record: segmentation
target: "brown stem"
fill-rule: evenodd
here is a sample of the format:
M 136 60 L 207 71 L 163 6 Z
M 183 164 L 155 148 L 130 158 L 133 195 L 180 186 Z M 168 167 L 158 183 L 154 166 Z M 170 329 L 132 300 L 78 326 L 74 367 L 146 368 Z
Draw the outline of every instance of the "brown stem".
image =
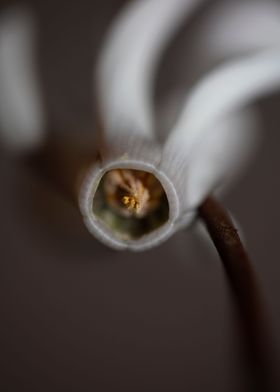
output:
M 269 363 L 271 357 L 270 352 L 271 346 L 268 339 L 266 318 L 255 274 L 250 260 L 239 237 L 237 229 L 235 228 L 229 215 L 219 202 L 212 197 L 208 197 L 202 204 L 199 209 L 199 214 L 205 225 L 213 241 L 222 261 L 228 279 L 239 316 L 243 333 L 243 337 L 246 344 L 248 361 L 250 360 L 252 391 L 267 391 L 274 390 L 271 385 L 271 367 Z
M 252 391 L 271 391 L 268 360 L 269 356 L 269 347 L 266 330 L 266 325 L 261 298 L 252 265 L 239 237 L 238 233 L 225 209 L 213 197 L 208 197 L 199 208 L 199 215 L 204 222 L 222 260 L 238 311 L 247 350 L 247 355 L 250 362 L 253 382 Z M 40 152 L 28 158 L 27 163 L 41 175 L 43 173 L 45 177 L 70 199 L 77 206 L 77 189 L 82 173 L 97 159 L 97 154 L 91 143 L 87 143 L 80 146 L 76 139 L 56 137 L 48 140 Z

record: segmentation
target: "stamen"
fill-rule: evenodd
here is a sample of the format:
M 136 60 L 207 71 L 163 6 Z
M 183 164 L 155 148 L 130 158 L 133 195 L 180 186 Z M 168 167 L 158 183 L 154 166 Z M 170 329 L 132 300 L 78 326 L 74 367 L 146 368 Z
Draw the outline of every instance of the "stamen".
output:
M 123 204 L 126 205 L 129 210 L 135 210 L 136 214 L 140 209 L 140 204 L 136 197 L 137 196 L 124 196 L 122 199 Z
M 124 216 L 134 216 L 140 218 L 146 216 L 151 211 L 158 206 L 161 199 L 162 189 L 153 176 L 149 173 L 135 170 L 123 169 L 116 169 L 107 173 L 105 183 L 105 192 L 107 199 L 111 206 Z

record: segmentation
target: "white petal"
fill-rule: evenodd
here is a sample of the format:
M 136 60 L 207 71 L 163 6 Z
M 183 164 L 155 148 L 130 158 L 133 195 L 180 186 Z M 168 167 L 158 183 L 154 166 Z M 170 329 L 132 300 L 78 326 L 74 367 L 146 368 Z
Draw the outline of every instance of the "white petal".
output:
M 97 75 L 98 96 L 100 105 L 100 112 L 106 135 L 114 135 L 116 131 L 141 134 L 146 137 L 153 137 L 152 106 L 151 102 L 153 73 L 162 51 L 166 46 L 169 39 L 180 26 L 181 21 L 203 0 L 140 0 L 130 2 L 127 7 L 119 16 L 110 31 L 98 64 Z
M 237 0 L 233 1 L 219 2 L 211 8 L 209 13 L 203 22 L 197 34 L 194 38 L 196 47 L 195 55 L 202 59 L 216 61 L 230 55 L 240 55 L 252 50 L 263 49 L 267 47 L 276 45 L 280 43 L 280 3 L 273 0 Z
M 196 146 L 222 117 L 235 110 L 266 94 L 276 91 L 280 86 L 280 47 L 270 49 L 240 58 L 218 67 L 199 82 L 190 93 L 183 112 L 169 137 L 165 147 L 167 151 L 171 149 L 177 154 L 189 157 Z
M 186 195 L 187 205 L 193 208 L 199 205 L 210 192 L 221 186 L 221 190 L 226 186 L 231 185 L 236 176 L 241 173 L 245 166 L 251 161 L 257 150 L 260 139 L 259 119 L 255 111 L 246 109 L 236 113 L 232 113 L 224 118 L 214 125 L 210 132 L 206 133 L 204 138 L 189 165 L 187 180 L 187 191 Z
M 196 151 L 192 154 L 192 158 L 186 166 L 182 165 L 175 161 L 171 162 L 168 166 L 173 166 L 174 173 L 173 180 L 180 196 L 181 208 L 180 215 L 176 222 L 176 229 L 180 229 L 189 225 L 192 221 L 196 213 L 196 209 L 207 196 L 215 191 L 220 193 L 233 184 L 245 167 L 252 161 L 258 150 L 261 139 L 261 134 L 259 124 L 259 118 L 255 109 L 243 109 L 242 111 L 234 112 L 223 118 L 211 128 L 211 132 L 207 132 Z M 164 170 L 167 172 L 168 168 Z
M 217 13 L 200 29 L 203 31 L 198 40 L 204 50 L 207 46 L 208 62 L 217 61 L 217 57 L 221 59 L 231 54 L 243 52 L 247 54 L 227 62 L 210 72 L 194 86 L 189 94 L 182 113 L 165 146 L 165 151 L 167 164 L 162 163 L 162 166 L 169 166 L 170 175 L 175 177 L 183 183 L 185 177 L 185 191 L 185 213 L 177 224 L 183 225 L 189 222 L 189 214 L 202 201 L 204 197 L 215 189 L 219 183 L 228 184 L 233 175 L 238 173 L 250 159 L 255 151 L 257 142 L 256 135 L 257 123 L 251 115 L 238 112 L 245 105 L 266 94 L 280 88 L 280 7 L 273 2 L 268 1 L 262 4 L 258 2 L 245 1 L 241 3 L 238 1 L 234 3 L 226 3 L 215 8 Z M 262 40 L 257 39 L 260 35 L 259 30 L 261 31 Z M 247 19 L 247 26 L 243 19 Z M 173 161 L 169 162 L 172 155 Z M 221 14 L 224 19 L 220 19 Z
M 37 145 L 42 141 L 44 126 L 44 117 L 34 61 L 34 28 L 32 16 L 27 10 L 20 8 L 11 8 L 2 14 L 0 18 L 0 136 L 4 144 L 9 148 L 20 151 L 31 148 Z
M 182 115 L 166 143 L 162 159 L 162 167 L 177 184 L 177 190 L 181 181 L 181 197 L 185 204 L 184 209 L 187 214 L 197 206 L 207 194 L 213 191 L 215 186 L 221 179 L 221 174 L 218 165 L 212 164 L 216 151 L 216 143 L 210 143 L 215 130 L 220 126 L 220 122 L 225 120 L 228 115 L 257 98 L 280 88 L 280 52 L 279 47 L 244 57 L 219 67 L 199 82 L 190 95 Z M 203 146 L 209 149 L 207 155 L 210 160 L 204 160 L 204 166 L 198 166 L 199 177 L 196 184 L 195 175 L 191 173 L 193 161 L 203 155 L 206 151 Z M 238 166 L 238 155 L 234 163 L 230 154 L 223 157 L 223 165 L 234 170 L 234 165 Z M 189 185 L 188 180 L 191 176 L 193 183 Z M 239 139 L 240 149 L 242 146 L 242 139 Z M 244 144 L 247 136 L 244 132 Z M 195 183 L 194 189 L 189 188 Z M 201 180 L 204 176 L 205 183 Z M 205 144 L 208 139 L 208 145 Z M 213 156 L 211 151 L 213 147 Z M 217 170 L 215 175 L 215 166 Z
M 238 109 L 264 94 L 274 91 L 280 87 L 280 50 L 277 48 L 241 58 L 233 62 L 228 63 L 220 67 L 205 77 L 198 85 L 191 94 L 181 117 L 165 145 L 161 167 L 174 181 L 178 190 L 181 183 L 181 195 L 178 200 L 183 200 L 184 205 L 182 208 L 184 212 L 178 222 L 178 227 L 190 224 L 189 214 L 202 202 L 203 198 L 213 191 L 219 182 L 223 180 L 227 173 L 238 171 L 239 163 L 243 161 L 254 142 L 254 137 L 250 138 L 253 134 L 248 132 L 249 128 L 244 130 L 242 122 L 235 127 L 234 122 L 239 120 L 228 116 L 235 114 Z

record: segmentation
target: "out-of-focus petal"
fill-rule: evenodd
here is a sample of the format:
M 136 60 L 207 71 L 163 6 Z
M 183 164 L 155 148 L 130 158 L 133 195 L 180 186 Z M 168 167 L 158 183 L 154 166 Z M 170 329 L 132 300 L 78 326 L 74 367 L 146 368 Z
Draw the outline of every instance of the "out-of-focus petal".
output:
M 0 138 L 4 145 L 13 150 L 20 151 L 32 148 L 40 144 L 44 135 L 44 117 L 43 110 L 36 71 L 34 55 L 34 42 L 35 38 L 34 23 L 31 15 L 28 10 L 19 7 L 9 9 L 0 15 Z
M 265 2 L 246 0 L 232 2 L 218 3 L 212 10 L 212 14 L 204 19 L 205 24 L 200 27 L 198 37 L 193 37 L 197 47 L 198 61 L 204 61 L 208 66 L 227 57 L 243 53 L 243 56 L 236 57 L 226 62 L 204 76 L 192 89 L 188 95 L 182 114 L 167 142 L 166 149 L 167 157 L 174 156 L 174 161 L 168 164 L 175 174 L 183 183 L 185 177 L 185 211 L 180 220 L 181 226 L 188 222 L 189 212 L 199 205 L 205 196 L 221 184 L 223 189 L 232 183 L 232 179 L 248 164 L 256 151 L 259 138 L 258 123 L 252 111 L 243 113 L 245 105 L 253 101 L 262 95 L 280 88 L 280 5 L 273 1 L 269 0 Z
M 165 146 L 164 156 L 174 156 L 172 166 L 169 162 L 169 170 L 174 171 L 172 175 L 181 178 L 188 177 L 192 168 L 191 163 L 200 157 L 208 149 L 208 157 L 214 160 L 216 145 L 210 142 L 213 136 L 214 141 L 215 129 L 219 128 L 220 122 L 225 121 L 226 117 L 262 95 L 272 92 L 280 87 L 280 48 L 276 47 L 240 58 L 220 66 L 202 79 L 190 94 L 182 114 L 178 122 L 169 137 Z M 211 161 L 204 161 L 204 178 L 208 179 L 202 193 L 212 192 L 215 184 L 220 181 L 220 173 L 217 169 L 217 176 L 212 169 L 208 171 L 211 166 Z M 200 196 L 195 201 L 192 196 L 191 202 L 186 196 L 185 203 L 186 210 L 196 207 L 201 200 Z M 223 138 L 221 132 L 220 139 L 215 141 L 227 150 L 231 147 L 227 143 L 228 137 Z M 229 156 L 225 155 L 222 164 L 227 167 L 227 158 L 234 164 Z M 187 181 L 185 191 L 189 194 Z M 161 162 L 166 166 L 164 157 Z M 213 156 L 210 152 L 213 147 Z M 242 145 L 242 140 L 237 139 Z M 247 137 L 244 133 L 244 141 Z M 236 165 L 239 157 L 236 157 Z
M 260 130 L 257 112 L 252 109 L 248 109 L 233 113 L 223 118 L 212 127 L 211 132 L 206 133 L 203 141 L 194 155 L 189 167 L 187 179 L 187 188 L 186 199 L 188 205 L 194 207 L 201 203 L 210 192 L 220 186 L 223 188 L 233 184 L 235 178 L 247 164 L 251 161 L 257 149 L 260 136 Z
M 183 112 L 169 137 L 165 147 L 167 150 L 171 148 L 185 156 L 189 156 L 191 152 L 195 147 L 200 142 L 207 132 L 211 132 L 212 126 L 218 120 L 231 112 L 264 95 L 277 90 L 280 86 L 280 46 L 246 56 L 222 65 L 217 68 L 201 80 L 193 89 L 190 93 Z
M 180 26 L 180 22 L 198 5 L 204 0 L 138 0 L 129 3 L 126 9 L 120 14 L 109 33 L 98 63 L 97 72 L 97 84 L 101 118 L 106 136 L 114 135 L 118 132 L 125 132 L 130 135 L 137 133 L 149 138 L 153 136 L 154 131 L 153 127 L 152 102 L 153 73 L 162 51 L 166 46 L 169 39 Z
M 244 54 L 249 51 L 262 49 L 280 44 L 280 2 L 273 0 L 236 0 L 232 1 L 219 2 L 213 5 L 208 14 L 204 19 L 194 39 L 196 48 L 195 55 L 202 61 L 213 61 L 222 60 L 229 56 Z

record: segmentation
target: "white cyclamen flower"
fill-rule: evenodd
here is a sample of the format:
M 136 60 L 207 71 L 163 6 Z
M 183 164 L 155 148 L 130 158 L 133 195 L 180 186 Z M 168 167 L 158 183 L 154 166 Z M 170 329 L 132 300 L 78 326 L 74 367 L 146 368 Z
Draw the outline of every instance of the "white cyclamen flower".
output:
M 218 16 L 208 20 L 206 29 L 196 38 L 203 57 L 232 55 L 230 60 L 221 63 L 195 83 L 187 94 L 180 114 L 163 145 L 159 143 L 155 130 L 152 99 L 155 71 L 162 53 L 172 37 L 203 0 L 136 0 L 130 2 L 117 19 L 109 33 L 98 62 L 96 76 L 99 111 L 102 129 L 102 142 L 100 158 L 87 173 L 81 187 L 79 201 L 80 208 L 89 231 L 107 245 L 117 249 L 144 250 L 160 244 L 180 228 L 188 226 L 194 219 L 197 208 L 207 195 L 215 190 L 243 166 L 254 144 L 255 117 L 244 106 L 259 97 L 280 87 L 280 27 L 280 8 L 271 0 L 265 2 L 246 0 L 236 2 L 217 11 Z M 8 36 L 0 25 L 0 82 L 7 88 L 5 94 L 10 100 L 0 99 L 0 121 L 3 129 L 14 129 L 19 135 L 28 137 L 27 127 L 18 127 L 21 121 L 13 123 L 11 113 L 19 109 L 30 122 L 28 126 L 35 136 L 41 134 L 42 118 L 40 105 L 34 105 L 34 98 L 37 94 L 35 72 L 31 73 L 32 64 L 25 60 L 28 54 L 18 51 L 19 61 L 25 71 L 21 73 L 14 72 L 19 80 L 15 84 L 20 87 L 22 79 L 29 80 L 30 89 L 24 88 L 26 105 L 17 103 L 15 89 L 9 89 L 8 78 L 11 79 L 7 64 L 14 61 L 12 48 L 7 55 L 5 51 Z M 249 23 L 239 23 L 245 15 L 250 16 L 250 30 L 242 33 Z M 19 21 L 13 34 L 18 35 L 25 25 Z M 265 32 L 260 40 L 258 33 L 260 24 Z M 18 48 L 12 41 L 8 47 Z M 229 37 L 219 41 L 215 37 Z M 231 16 L 231 23 L 224 22 Z M 6 60 L 1 59 L 4 52 Z
M 274 32 L 269 35 L 268 43 L 256 49 L 250 41 L 248 47 L 253 46 L 254 50 L 219 66 L 197 82 L 188 94 L 181 114 L 164 145 L 158 144 L 153 123 L 152 86 L 154 71 L 161 53 L 171 36 L 199 2 L 195 0 L 142 0 L 131 2 L 116 21 L 107 38 L 97 69 L 97 82 L 100 114 L 102 122 L 103 148 L 100 162 L 93 167 L 82 187 L 80 205 L 88 229 L 104 243 L 116 249 L 143 250 L 157 245 L 168 238 L 179 228 L 188 226 L 194 218 L 197 208 L 206 196 L 237 169 L 248 153 L 252 144 L 252 127 L 257 124 L 245 113 L 237 114 L 239 109 L 257 97 L 280 87 L 280 46 L 272 44 L 270 39 Z

